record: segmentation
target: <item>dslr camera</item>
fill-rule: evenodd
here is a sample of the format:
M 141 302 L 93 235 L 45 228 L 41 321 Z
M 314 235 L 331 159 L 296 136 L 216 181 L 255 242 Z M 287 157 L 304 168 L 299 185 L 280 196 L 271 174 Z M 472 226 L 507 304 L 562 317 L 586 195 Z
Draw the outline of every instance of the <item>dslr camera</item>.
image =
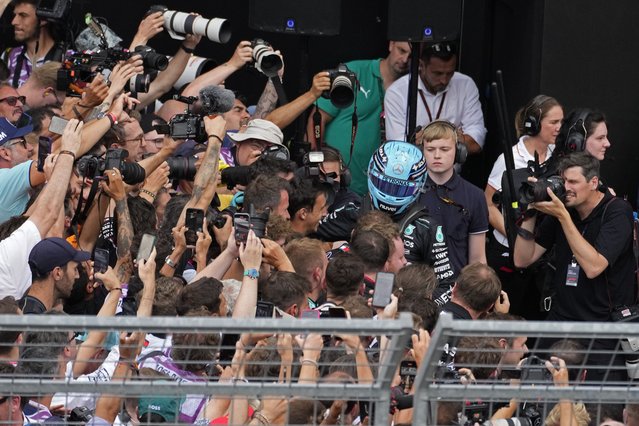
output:
M 334 106 L 338 108 L 345 108 L 351 105 L 354 101 L 357 88 L 357 77 L 345 64 L 341 63 L 334 69 L 327 70 L 331 81 L 331 85 L 330 89 L 322 94 L 323 97 L 329 99 Z
M 519 190 L 519 203 L 525 205 L 535 202 L 552 201 L 547 191 L 549 187 L 555 195 L 564 202 L 566 193 L 562 176 L 555 175 L 546 177 L 540 177 L 536 182 L 532 183 L 527 181 L 523 183 Z
M 534 355 L 530 355 L 521 366 L 521 379 L 522 383 L 529 383 L 536 384 L 549 382 L 553 381 L 551 372 L 547 368 L 545 364 L 546 361 Z
M 81 96 L 86 85 L 91 82 L 98 73 L 109 74 L 118 62 L 127 60 L 136 54 L 142 57 L 144 69 L 152 73 L 166 69 L 168 65 L 168 60 L 166 56 L 157 53 L 149 46 L 137 46 L 133 51 L 117 46 L 115 47 L 107 47 L 93 51 L 68 51 L 58 72 L 56 85 L 58 90 L 65 90 L 68 96 Z M 144 93 L 148 92 L 151 77 L 149 73 L 134 75 L 129 81 L 127 90 L 136 93 Z
M 106 170 L 110 170 L 114 168 L 120 170 L 124 182 L 130 185 L 134 185 L 143 182 L 146 176 L 145 171 L 139 164 L 135 163 L 125 162 L 129 155 L 128 151 L 124 149 L 108 149 L 104 158 L 92 155 L 88 156 L 84 156 L 78 159 L 76 166 L 79 176 L 93 179 L 101 177 Z
M 154 129 L 160 134 L 168 134 L 174 139 L 191 139 L 199 143 L 204 143 L 207 139 L 207 135 L 204 124 L 203 117 L 195 113 L 191 109 L 192 105 L 198 100 L 198 96 L 192 96 L 186 97 L 175 95 L 173 99 L 187 104 L 187 110 L 182 114 L 177 114 L 172 117 L 168 124 L 164 125 L 153 125 Z
M 283 64 L 281 57 L 273 51 L 269 43 L 262 39 L 257 38 L 251 41 L 251 46 L 253 50 L 253 55 L 252 53 L 255 68 L 269 78 L 274 77 L 278 75 L 278 71 L 282 68 Z

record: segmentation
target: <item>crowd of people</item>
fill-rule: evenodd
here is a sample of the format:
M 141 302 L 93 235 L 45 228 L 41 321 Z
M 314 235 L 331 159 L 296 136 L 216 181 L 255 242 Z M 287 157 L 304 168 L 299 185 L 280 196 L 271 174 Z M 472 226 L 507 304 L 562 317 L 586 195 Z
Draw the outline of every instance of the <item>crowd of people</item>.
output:
M 212 110 L 210 94 L 232 74 L 256 60 L 252 41 L 240 41 L 230 59 L 179 88 L 179 97 L 166 100 L 202 37 L 188 33 L 177 52 L 144 90 L 131 90 L 150 69 L 147 42 L 166 28 L 162 10 L 145 15 L 128 49 L 132 53 L 79 78 L 79 65 L 59 51 L 57 21 L 37 15 L 38 0 L 13 0 L 5 13 L 12 13 L 16 45 L 2 56 L 0 95 L 0 313 L 8 315 L 43 315 L 229 317 L 239 321 L 257 316 L 295 318 L 337 317 L 391 320 L 402 311 L 414 315 L 414 334 L 402 360 L 422 365 L 437 318 L 443 311 L 460 320 L 616 321 L 636 313 L 637 289 L 632 207 L 603 182 L 599 166 L 610 146 L 605 115 L 594 109 L 578 109 L 565 115 L 559 100 L 538 94 L 518 111 L 515 122 L 519 139 L 512 149 L 515 169 L 527 171 L 516 182 L 515 200 L 504 187 L 509 163 L 503 154 L 496 160 L 484 191 L 459 175 L 464 161 L 484 148 L 486 131 L 477 85 L 457 70 L 456 42 L 426 43 L 416 53 L 407 42 L 390 41 L 386 58 L 346 62 L 342 81 L 326 70 L 316 73 L 309 89 L 288 103 L 278 103 L 278 88 L 271 75 L 256 106 L 249 106 L 238 86 L 224 111 Z M 334 335 L 278 336 L 139 333 L 116 335 L 91 329 L 80 333 L 1 330 L 0 377 L 105 381 L 127 381 L 134 374 L 162 381 L 251 381 L 373 383 L 388 343 L 385 336 Z M 19 395 L 0 389 L 0 422 L 11 424 L 64 422 L 80 408 L 89 412 L 93 424 L 152 422 L 264 424 L 357 424 L 371 421 L 365 408 L 347 401 L 312 402 L 303 398 L 262 400 L 257 406 L 247 399 L 194 396 L 183 398 L 140 397 L 136 407 L 119 396 Z M 618 340 L 594 339 L 586 349 L 578 339 L 535 339 L 534 349 L 549 355 L 544 365 L 557 387 L 580 382 L 621 383 L 631 381 Z M 465 380 L 501 380 L 505 371 L 520 368 L 529 352 L 526 336 L 495 338 L 461 338 L 457 356 L 445 365 Z M 603 408 L 560 400 L 544 424 L 639 424 L 638 406 L 612 407 L 606 420 L 597 415 Z M 299 165 L 291 160 L 283 129 L 306 116 L 309 149 Z M 417 131 L 409 134 L 406 113 L 410 55 L 419 55 Z M 327 94 L 353 73 L 352 103 L 335 103 Z M 457 424 L 462 406 L 442 404 L 437 424 Z M 519 403 L 510 401 L 489 414 L 493 421 L 518 415 Z M 414 394 L 398 367 L 392 390 L 394 397 Z M 411 423 L 412 409 L 399 406 L 394 412 L 394 424 Z M 520 205 L 516 213 L 505 211 L 516 200 Z M 472 353 L 489 354 L 483 360 L 472 358 Z M 215 350 L 223 342 L 231 354 Z M 601 366 L 585 373 L 579 366 Z

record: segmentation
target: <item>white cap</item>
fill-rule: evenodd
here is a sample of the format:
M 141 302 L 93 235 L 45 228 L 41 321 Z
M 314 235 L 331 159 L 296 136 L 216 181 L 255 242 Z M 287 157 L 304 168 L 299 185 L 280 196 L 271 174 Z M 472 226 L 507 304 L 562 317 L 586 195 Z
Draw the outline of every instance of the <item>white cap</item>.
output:
M 244 131 L 235 133 L 228 133 L 229 138 L 236 142 L 242 142 L 250 139 L 254 139 L 267 142 L 272 144 L 283 145 L 283 133 L 275 124 L 267 120 L 259 119 L 253 119 L 248 124 Z

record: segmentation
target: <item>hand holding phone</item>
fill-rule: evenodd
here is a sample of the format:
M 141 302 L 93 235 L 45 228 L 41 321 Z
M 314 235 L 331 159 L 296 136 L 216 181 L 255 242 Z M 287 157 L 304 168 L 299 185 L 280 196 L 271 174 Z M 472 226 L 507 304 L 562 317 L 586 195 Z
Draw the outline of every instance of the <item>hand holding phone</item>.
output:
M 151 234 L 144 234 L 140 243 L 136 259 L 138 266 L 142 260 L 148 260 L 155 246 L 156 236 Z
M 204 215 L 204 211 L 200 209 L 189 208 L 186 212 L 186 216 L 185 223 L 187 229 L 185 234 L 187 246 L 195 246 L 197 239 L 197 232 L 203 232 Z
M 106 272 L 109 266 L 109 262 L 110 256 L 109 250 L 100 248 L 95 248 L 94 253 L 94 272 L 102 273 Z
M 391 301 L 391 296 L 393 288 L 394 280 L 394 273 L 378 272 L 377 274 L 372 304 L 373 307 L 383 308 L 387 306 Z

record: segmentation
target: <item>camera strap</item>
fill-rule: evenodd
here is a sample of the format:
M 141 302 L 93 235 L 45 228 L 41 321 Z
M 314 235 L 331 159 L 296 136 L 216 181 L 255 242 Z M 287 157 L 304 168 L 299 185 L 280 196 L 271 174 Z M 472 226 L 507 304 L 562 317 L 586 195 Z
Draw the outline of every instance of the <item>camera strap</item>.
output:
M 316 142 L 315 150 L 320 151 L 322 147 L 322 138 L 323 136 L 321 130 L 321 114 L 319 111 L 319 107 L 315 104 L 314 112 L 312 116 L 313 124 L 313 131 Z
M 286 94 L 284 88 L 280 79 L 279 76 L 275 75 L 277 76 L 270 77 L 270 81 L 273 83 L 275 90 L 277 94 L 277 103 L 280 107 L 281 106 L 288 103 L 287 95 Z
M 352 160 L 355 141 L 357 133 L 358 124 L 357 109 L 357 96 L 355 96 L 354 105 L 354 110 L 351 119 L 351 140 L 349 154 L 349 159 L 346 168 L 350 167 L 350 164 Z
M 82 194 L 86 185 L 86 178 L 83 178 L 79 196 L 78 200 L 78 204 L 73 218 L 70 225 L 83 224 L 87 217 L 90 209 L 96 196 L 99 182 L 97 179 L 93 179 L 90 191 L 83 209 L 83 199 Z

